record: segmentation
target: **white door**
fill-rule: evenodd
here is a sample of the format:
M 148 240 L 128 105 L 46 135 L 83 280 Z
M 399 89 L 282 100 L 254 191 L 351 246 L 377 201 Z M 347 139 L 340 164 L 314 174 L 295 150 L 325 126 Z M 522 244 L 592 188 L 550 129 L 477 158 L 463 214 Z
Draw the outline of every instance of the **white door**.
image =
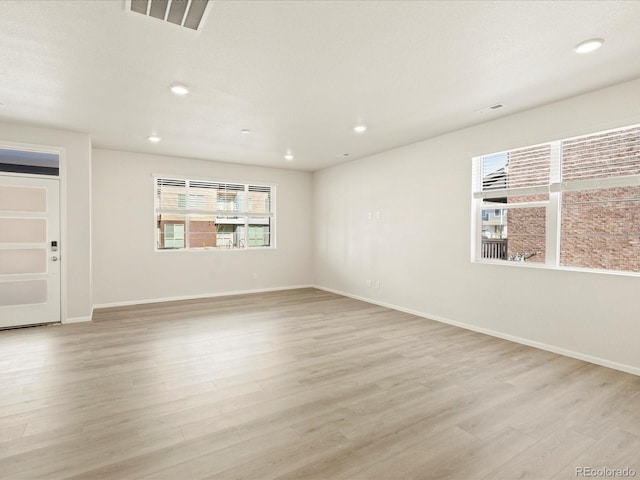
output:
M 60 292 L 59 191 L 59 180 L 55 178 L 0 175 L 0 328 L 47 323 L 60 322 Z

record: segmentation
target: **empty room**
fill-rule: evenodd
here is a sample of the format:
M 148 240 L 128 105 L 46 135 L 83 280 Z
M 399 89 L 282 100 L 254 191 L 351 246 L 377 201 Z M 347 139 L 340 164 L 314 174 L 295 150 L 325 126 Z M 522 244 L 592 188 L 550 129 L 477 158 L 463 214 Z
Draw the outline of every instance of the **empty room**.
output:
M 633 478 L 640 473 L 640 1 L 109 0 L 0 0 L 0 480 L 100 480 L 166 479 L 257 480 L 451 480 Z

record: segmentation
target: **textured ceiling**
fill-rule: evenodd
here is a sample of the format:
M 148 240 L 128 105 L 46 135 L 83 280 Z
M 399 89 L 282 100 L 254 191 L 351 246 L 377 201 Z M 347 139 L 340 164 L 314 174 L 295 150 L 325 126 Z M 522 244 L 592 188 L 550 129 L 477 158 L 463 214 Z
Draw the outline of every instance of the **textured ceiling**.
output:
M 27 123 L 91 133 L 94 146 L 248 164 L 312 170 L 378 152 L 640 76 L 640 2 L 595 1 L 591 2 L 421 1 L 214 1 L 203 26 L 197 32 L 127 11 L 125 0 L 18 1 L 0 0 L 0 121 Z M 576 55 L 572 49 L 578 42 L 595 36 L 607 39 L 603 49 L 589 55 Z M 184 98 L 174 96 L 167 88 L 176 81 L 186 83 L 193 91 Z M 506 107 L 483 115 L 474 111 L 500 101 Z M 355 134 L 352 129 L 359 122 L 369 126 L 365 134 Z M 154 132 L 163 140 L 153 145 L 146 138 Z M 283 159 L 288 149 L 295 155 L 292 162 Z

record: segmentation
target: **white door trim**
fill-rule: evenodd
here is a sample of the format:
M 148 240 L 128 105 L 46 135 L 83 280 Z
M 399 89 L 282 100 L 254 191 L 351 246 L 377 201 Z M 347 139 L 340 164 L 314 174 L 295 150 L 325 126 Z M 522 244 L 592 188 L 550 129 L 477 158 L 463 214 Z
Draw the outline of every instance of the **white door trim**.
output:
M 0 138 L 0 148 L 12 149 L 37 152 L 50 153 L 56 153 L 59 157 L 59 176 L 48 176 L 54 178 L 58 178 L 60 183 L 59 199 L 60 205 L 59 210 L 60 232 L 60 254 L 63 255 L 65 260 L 61 262 L 60 271 L 60 277 L 61 281 L 60 290 L 60 318 L 62 323 L 67 323 L 68 315 L 68 300 L 67 281 L 68 273 L 67 246 L 68 238 L 66 224 L 67 226 L 67 167 L 66 148 L 53 145 L 46 145 L 7 141 Z M 1 172 L 6 175 L 29 177 L 48 177 L 45 175 L 36 175 L 6 172 Z

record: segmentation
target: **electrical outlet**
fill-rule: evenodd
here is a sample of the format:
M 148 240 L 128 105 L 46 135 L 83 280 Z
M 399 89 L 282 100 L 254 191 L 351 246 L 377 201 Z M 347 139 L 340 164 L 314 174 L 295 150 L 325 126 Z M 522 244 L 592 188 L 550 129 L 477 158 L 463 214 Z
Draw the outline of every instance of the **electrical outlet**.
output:
M 376 220 L 381 220 L 382 218 L 382 212 L 378 210 L 378 211 L 375 212 L 375 216 Z
M 372 213 L 370 210 L 367 214 L 368 221 L 369 220 L 373 219 L 372 218 Z
M 373 285 L 375 289 L 379 289 L 380 287 L 380 282 L 379 280 L 375 280 L 373 284 Z
M 372 284 L 372 281 L 369 279 L 367 279 L 366 282 L 365 281 L 367 287 L 371 288 Z
M 254 272 L 253 274 L 252 272 L 252 279 L 254 279 L 254 280 L 258 278 L 258 274 Z

